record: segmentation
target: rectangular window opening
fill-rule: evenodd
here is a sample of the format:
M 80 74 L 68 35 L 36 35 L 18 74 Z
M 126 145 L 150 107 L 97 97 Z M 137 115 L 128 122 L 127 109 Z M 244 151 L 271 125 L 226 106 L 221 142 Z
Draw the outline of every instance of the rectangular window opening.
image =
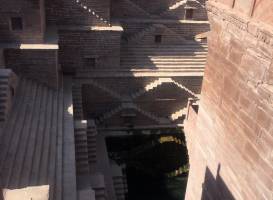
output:
M 11 20 L 11 29 L 15 31 L 18 30 L 23 30 L 23 21 L 21 17 L 12 17 Z
M 155 35 L 155 43 L 162 43 L 162 35 Z
M 193 19 L 193 15 L 194 9 L 188 9 L 186 10 L 186 14 L 185 18 L 188 20 Z

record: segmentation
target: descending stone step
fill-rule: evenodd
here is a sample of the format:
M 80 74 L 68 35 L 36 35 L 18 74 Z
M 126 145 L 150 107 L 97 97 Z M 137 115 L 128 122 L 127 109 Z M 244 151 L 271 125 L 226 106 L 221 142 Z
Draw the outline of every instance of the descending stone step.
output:
M 18 80 L 17 81 L 17 76 L 9 69 L 0 69 L 0 126 L 3 126 L 3 124 L 6 120 L 7 118 L 12 105 L 13 99 L 13 97 L 15 94 L 16 89 Z
M 78 198 L 76 199 L 81 200 L 96 200 L 95 193 L 95 192 L 91 187 L 91 186 L 88 188 L 81 189 L 77 191 L 77 196 Z
M 118 99 L 122 99 L 122 96 L 109 88 L 104 86 L 105 85 L 103 85 L 99 83 L 94 80 L 90 80 L 90 83 L 94 86 L 106 92 L 112 96 L 113 97 Z
M 68 112 L 66 116 L 63 110 L 67 110 L 68 105 L 71 106 L 72 102 L 72 93 L 71 88 L 66 88 L 65 95 L 62 88 L 56 90 L 42 84 L 27 79 L 21 78 L 18 85 L 18 91 L 15 95 L 15 102 L 7 121 L 3 129 L 4 134 L 1 139 L 0 164 L 1 176 L 1 180 L 5 188 L 24 188 L 33 185 L 50 185 L 50 191 L 49 198 L 53 200 L 64 200 L 62 199 L 73 200 L 76 198 L 76 174 L 74 172 L 75 160 L 73 147 L 69 144 L 72 139 L 68 137 L 74 136 L 74 131 L 71 131 L 70 125 L 74 120 Z M 70 185 L 66 185 L 67 181 Z
M 90 165 L 92 165 L 96 163 L 97 161 L 97 147 L 96 134 L 97 136 L 96 126 L 94 122 L 92 121 L 90 121 L 87 130 L 87 136 L 88 152 L 88 160 Z
M 164 16 L 168 15 L 175 10 L 185 5 L 186 5 L 187 1 L 188 0 L 182 0 L 180 1 L 179 1 L 174 4 L 170 6 L 169 7 L 167 10 L 161 13 L 160 12 L 160 16 L 164 17 Z
M 77 119 L 83 119 L 83 115 L 82 98 L 82 94 L 81 85 L 79 84 L 77 85 L 73 85 L 72 91 L 73 95 L 74 114 L 74 118 Z
M 87 176 L 90 174 L 89 169 L 89 164 L 88 149 L 87 130 L 87 121 L 80 120 L 74 122 L 75 132 L 75 138 L 76 164 L 77 176 Z
M 127 40 L 128 43 L 131 43 L 139 41 L 143 36 L 150 32 L 152 32 L 157 28 L 153 25 L 151 25 L 145 28 L 139 32 L 135 33 L 135 34 L 128 37 Z
M 187 113 L 187 108 L 183 108 L 179 110 L 172 114 L 170 117 L 171 120 L 174 121 L 180 118 L 181 117 L 186 115 Z
M 166 82 L 172 82 L 172 80 L 168 78 L 160 78 L 150 83 L 143 88 L 145 89 L 142 89 L 133 94 L 132 93 L 132 97 L 133 99 L 138 97 L 156 88 Z
M 104 175 L 103 175 L 100 173 L 95 173 L 97 174 L 92 174 L 90 177 L 91 186 L 95 192 L 95 194 L 96 200 L 106 200 L 107 198 L 106 183 L 105 185 Z
M 204 70 L 206 62 L 207 48 L 205 43 L 191 42 L 190 44 L 180 45 L 135 45 L 131 45 L 123 46 L 121 53 L 121 59 L 120 63 L 122 68 L 136 69 L 140 68 L 141 69 L 166 69 L 170 68 L 175 69 L 197 69 Z

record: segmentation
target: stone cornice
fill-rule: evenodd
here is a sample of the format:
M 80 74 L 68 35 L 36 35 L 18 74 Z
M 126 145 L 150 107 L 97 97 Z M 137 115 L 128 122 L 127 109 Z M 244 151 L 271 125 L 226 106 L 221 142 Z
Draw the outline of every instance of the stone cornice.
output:
M 255 21 L 255 19 L 243 15 L 239 13 L 228 7 L 226 7 L 222 4 L 210 1 L 208 2 L 207 3 L 207 9 L 209 13 L 213 15 L 222 20 L 232 24 L 242 31 L 245 31 L 255 37 L 258 41 L 270 46 L 273 47 L 273 28 L 264 23 Z

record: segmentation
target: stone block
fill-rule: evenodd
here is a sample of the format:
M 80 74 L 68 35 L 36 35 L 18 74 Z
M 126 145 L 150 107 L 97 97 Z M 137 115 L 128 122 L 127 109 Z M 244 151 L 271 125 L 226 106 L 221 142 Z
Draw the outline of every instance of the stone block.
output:
M 6 189 L 3 190 L 4 200 L 27 200 L 31 199 L 44 200 L 48 200 L 49 198 L 49 186 L 37 186 L 33 187 L 29 187 L 21 189 L 16 189 L 12 190 Z
M 249 51 L 243 56 L 241 64 L 241 68 L 246 71 L 251 79 L 254 79 L 254 81 L 261 82 L 263 79 L 265 75 L 266 70 L 269 68 L 270 63 L 268 60 L 264 59 L 258 54 L 255 52 L 251 50 L 252 51 Z

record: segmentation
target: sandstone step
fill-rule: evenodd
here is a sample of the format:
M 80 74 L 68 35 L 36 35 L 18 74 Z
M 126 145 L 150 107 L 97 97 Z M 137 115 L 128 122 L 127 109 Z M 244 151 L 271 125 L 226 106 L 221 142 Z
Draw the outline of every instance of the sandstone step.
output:
M 27 113 L 28 108 L 27 101 L 28 103 L 31 93 L 32 85 L 31 81 L 28 81 L 26 84 L 26 88 L 24 97 L 23 98 L 23 103 L 21 108 L 20 109 L 18 108 L 20 111 L 20 116 L 19 118 L 14 125 L 14 129 L 12 131 L 13 136 L 12 140 L 12 144 L 13 148 L 9 150 L 9 156 L 6 158 L 4 168 L 2 169 L 2 173 L 6 175 L 3 179 L 6 184 L 6 186 L 7 188 L 11 186 L 11 182 L 12 182 L 11 178 L 13 170 L 14 163 L 16 158 L 16 155 L 20 145 L 20 141 L 23 136 L 22 135 L 22 131 L 24 128 L 26 116 L 28 112 Z
M 5 125 L 4 129 L 6 134 L 1 137 L 2 141 L 1 142 L 1 146 L 0 163 L 0 170 L 2 173 L 3 175 L 5 166 L 9 167 L 6 162 L 9 151 L 10 151 L 9 146 L 13 146 L 14 130 L 17 123 L 19 119 L 20 108 L 23 107 L 24 99 L 22 99 L 16 98 L 14 104 L 15 102 L 15 105 L 12 110 L 10 117 L 10 118 Z M 26 87 L 27 83 L 24 79 L 20 84 L 19 88 L 19 92 L 17 93 L 17 97 L 21 96 L 22 95 L 27 92 Z M 8 185 L 7 180 L 3 180 L 5 179 L 3 177 L 2 183 L 7 186 Z

